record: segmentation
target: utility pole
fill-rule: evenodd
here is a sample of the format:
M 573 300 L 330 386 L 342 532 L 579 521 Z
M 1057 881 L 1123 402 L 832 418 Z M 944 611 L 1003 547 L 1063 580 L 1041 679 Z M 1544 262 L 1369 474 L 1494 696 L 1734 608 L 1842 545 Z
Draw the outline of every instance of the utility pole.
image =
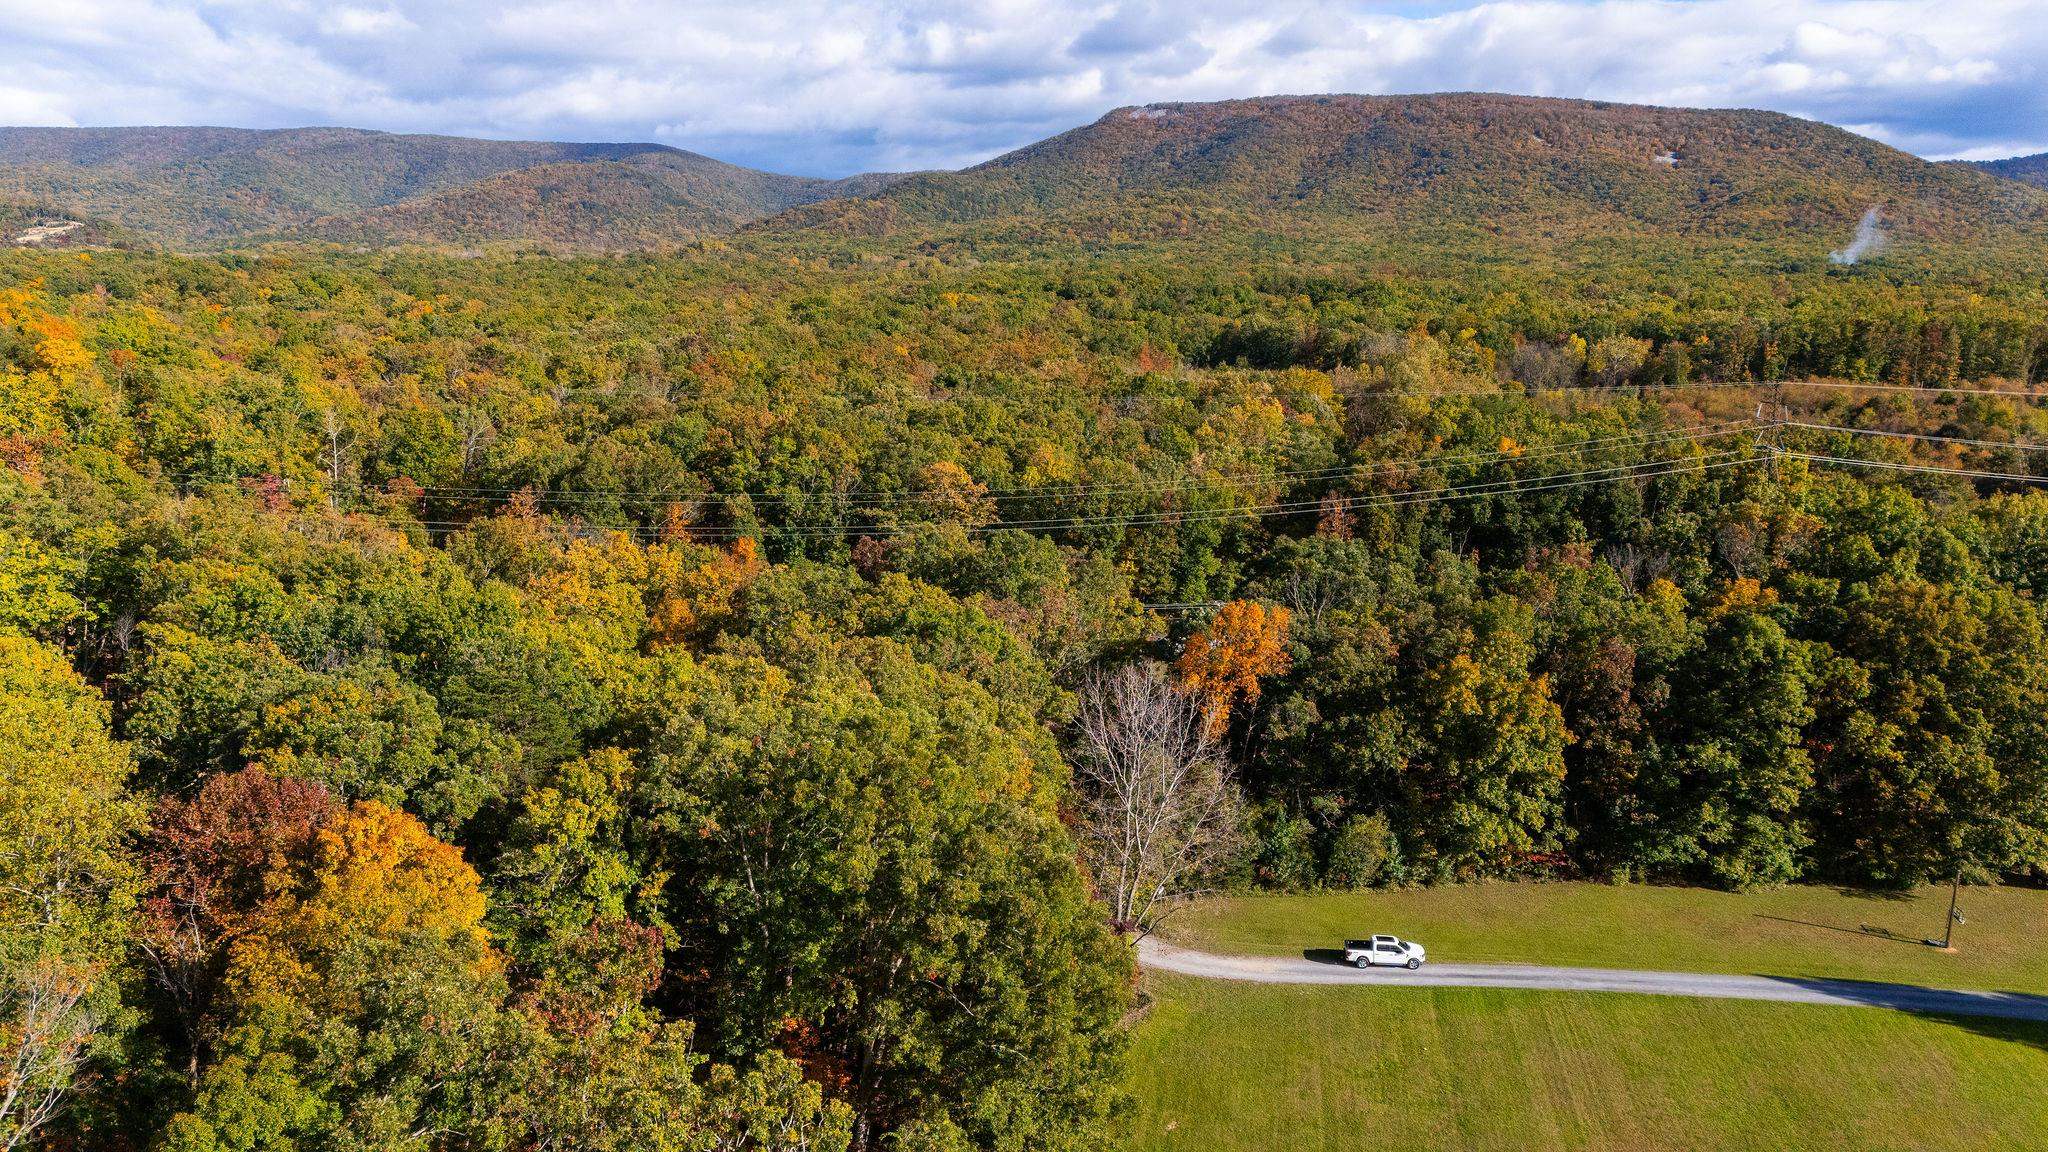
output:
M 1766 402 L 1760 400 L 1756 406 L 1753 420 L 1757 428 L 1753 448 L 1763 450 L 1766 454 L 1769 476 L 1774 483 L 1778 474 L 1778 431 L 1782 426 L 1786 414 L 1779 405 L 1778 418 L 1772 421 L 1765 420 Z M 1773 389 L 1773 396 L 1778 395 L 1779 389 Z

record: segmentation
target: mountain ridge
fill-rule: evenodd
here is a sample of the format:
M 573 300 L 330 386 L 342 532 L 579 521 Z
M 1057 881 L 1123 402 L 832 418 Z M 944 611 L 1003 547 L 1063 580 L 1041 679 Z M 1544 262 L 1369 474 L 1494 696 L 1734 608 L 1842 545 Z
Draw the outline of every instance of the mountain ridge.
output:
M 732 232 L 747 223 L 816 201 L 883 188 L 894 178 L 888 174 L 863 174 L 838 180 L 780 175 L 728 164 L 693 153 L 675 150 L 620 158 L 559 163 L 524 168 L 351 213 L 317 219 L 283 233 L 283 238 L 371 244 L 405 243 L 465 246 L 518 243 L 583 250 L 621 250 L 658 248 L 703 235 Z
M 0 200 L 51 205 L 70 212 L 115 219 L 132 230 L 178 243 L 208 243 L 272 230 L 334 213 L 360 209 L 519 168 L 567 160 L 606 159 L 660 149 L 661 145 L 499 141 L 325 127 L 264 130 L 206 127 L 146 127 L 142 128 L 0 128 Z
M 2048 189 L 2048 152 L 1987 161 L 1973 162 L 1975 166 L 2001 177 Z
M 534 246 L 573 250 L 657 249 L 724 233 L 862 242 L 890 236 L 1012 249 L 1051 240 L 1307 234 L 1350 239 L 1446 232 L 1534 243 L 1574 237 L 1758 239 L 1824 253 L 1875 206 L 1892 236 L 1918 242 L 1994 245 L 2007 235 L 2048 238 L 2048 195 L 1986 166 L 1932 163 L 1831 125 L 1762 110 L 1678 108 L 1482 93 L 1304 95 L 1131 106 L 959 171 L 866 175 L 834 180 L 760 172 L 661 144 L 495 141 L 346 129 L 0 129 L 0 201 L 42 205 L 165 243 L 202 245 L 307 241 L 353 245 Z
M 870 175 L 840 181 L 760 172 L 663 144 L 509 141 L 336 127 L 247 129 L 204 127 L 0 128 L 0 201 L 118 222 L 131 232 L 173 244 L 202 246 L 259 239 L 332 239 L 346 242 L 455 244 L 566 241 L 572 246 L 615 247 L 720 230 L 849 188 L 876 188 L 884 178 Z M 518 206 L 547 201 L 550 181 L 557 201 L 578 202 L 573 189 L 584 187 L 583 201 L 611 209 L 613 219 L 553 221 L 520 214 Z M 479 217 L 496 225 L 479 232 L 464 225 Z
M 878 195 L 800 208 L 801 227 L 875 233 L 922 226 L 969 236 L 1007 222 L 1090 224 L 1107 206 L 1141 204 L 1161 214 L 1251 212 L 1271 222 L 1317 222 L 1351 230 L 1401 227 L 1421 217 L 1483 229 L 1537 230 L 1596 226 L 1686 234 L 1765 235 L 1840 230 L 1876 204 L 1901 233 L 1940 240 L 2006 226 L 2048 231 L 2048 199 L 1986 173 L 1933 164 L 1833 126 L 1766 111 L 1685 109 L 1475 93 L 1394 97 L 1329 95 L 1134 106 L 964 170 L 909 178 Z M 760 227 L 794 224 L 785 216 Z

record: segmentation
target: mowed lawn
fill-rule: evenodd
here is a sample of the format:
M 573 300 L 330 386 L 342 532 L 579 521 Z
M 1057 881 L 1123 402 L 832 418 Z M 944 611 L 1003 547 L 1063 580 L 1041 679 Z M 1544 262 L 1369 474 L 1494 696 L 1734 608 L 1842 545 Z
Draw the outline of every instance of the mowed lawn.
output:
M 1619 995 L 1452 989 L 1264 986 L 1148 973 L 1154 1006 L 1134 1031 L 1132 1151 L 1232 1152 L 1570 1150 L 1629 1152 L 1733 1150 L 2048 1149 L 2048 1026 L 1921 1017 L 1890 1011 Z
M 1961 903 L 1967 921 L 1956 931 L 1957 951 L 1947 955 L 1918 942 L 1940 934 L 1949 896 L 1948 888 L 1927 888 L 1902 897 L 1852 893 L 1829 887 L 1796 886 L 1745 893 L 1638 885 L 1498 882 L 1411 890 L 1213 899 L 1182 910 L 1165 924 L 1162 935 L 1175 942 L 1224 953 L 1290 955 L 1379 931 L 1422 941 L 1433 962 L 1517 962 L 1860 979 L 2048 993 L 2048 892 L 2013 888 L 1963 888 Z

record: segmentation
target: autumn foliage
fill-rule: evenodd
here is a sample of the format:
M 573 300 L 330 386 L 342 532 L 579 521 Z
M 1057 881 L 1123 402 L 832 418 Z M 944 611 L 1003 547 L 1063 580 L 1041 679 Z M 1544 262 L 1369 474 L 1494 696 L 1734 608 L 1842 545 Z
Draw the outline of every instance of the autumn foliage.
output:
M 1287 637 L 1290 615 L 1286 608 L 1247 601 L 1233 601 L 1222 606 L 1207 626 L 1190 638 L 1174 668 L 1180 685 L 1205 703 L 1212 724 L 1218 728 L 1226 725 L 1234 707 L 1255 703 L 1260 696 L 1262 679 L 1285 672 L 1289 664 Z
M 189 1050 L 189 1070 L 195 1073 L 209 1037 L 204 1029 L 231 948 L 259 925 L 277 901 L 289 897 L 323 827 L 340 809 L 340 803 L 316 782 L 274 778 L 255 768 L 209 778 L 193 798 L 169 797 L 158 803 L 140 853 L 148 884 L 141 908 L 139 938 L 154 973 L 174 1004 Z
M 2048 573 L 2048 280 L 2034 246 L 1967 252 L 1921 230 L 1904 266 L 1828 267 L 1825 196 L 1787 233 L 1779 205 L 1734 196 L 1720 221 L 1766 220 L 1775 238 L 1724 263 L 1696 251 L 1733 233 L 1649 235 L 1469 262 L 1491 230 L 1456 230 L 1457 261 L 1291 257 L 1312 229 L 1266 234 L 1249 249 L 1151 241 L 1258 215 L 1178 191 L 1135 214 L 1084 187 L 1041 185 L 1046 155 L 970 178 L 1033 216 L 990 251 L 973 230 L 916 235 L 939 182 L 842 207 L 897 235 L 757 233 L 671 255 L 583 260 L 404 252 L 0 252 L 0 1063 L 3 1147 L 205 1152 L 287 1149 L 1089 1152 L 1116 1144 L 1133 962 L 1112 931 L 1216 887 L 1309 889 L 1559 874 L 1697 884 L 2035 882 L 2048 875 Z M 1453 141 L 1434 191 L 1478 212 L 1521 160 L 1634 137 L 1621 112 L 1448 137 L 1461 97 L 1399 131 Z M 1284 168 L 1368 175 L 1394 151 L 1317 150 L 1356 100 L 1282 105 Z M 1263 163 L 1230 176 L 1257 204 L 1377 225 Z M 1668 170 L 1615 154 L 1585 160 L 1657 191 L 1627 211 L 1696 210 Z M 1229 127 L 1192 114 L 1108 122 L 1124 140 Z M 1811 427 L 1753 425 L 1760 393 Z M 869 258 L 909 239 L 915 261 Z

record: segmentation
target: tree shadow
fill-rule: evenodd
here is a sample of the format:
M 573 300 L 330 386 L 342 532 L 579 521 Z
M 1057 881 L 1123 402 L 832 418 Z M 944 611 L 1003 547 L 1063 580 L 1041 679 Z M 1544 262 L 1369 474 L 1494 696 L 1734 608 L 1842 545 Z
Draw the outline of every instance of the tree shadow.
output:
M 1825 994 L 1843 1003 L 1900 1012 L 1944 1023 L 1974 1034 L 2048 1052 L 2048 995 L 2004 990 L 1958 990 L 1908 984 L 1760 974 L 1763 979 Z
M 1988 1017 L 1927 1014 L 1930 1019 L 1935 1019 L 1980 1036 L 2026 1046 L 2048 1054 L 2048 1023 Z
M 1842 885 L 1833 886 L 1836 894 L 1845 898 L 1870 900 L 1891 903 L 1908 903 L 1922 899 L 1920 892 L 1910 889 L 1861 888 Z

